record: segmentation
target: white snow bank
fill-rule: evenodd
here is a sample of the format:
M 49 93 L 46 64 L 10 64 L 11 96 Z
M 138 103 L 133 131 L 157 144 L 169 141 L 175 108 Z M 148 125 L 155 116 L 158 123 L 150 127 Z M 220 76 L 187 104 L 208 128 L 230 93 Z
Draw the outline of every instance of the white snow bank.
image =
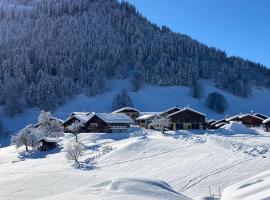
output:
M 168 200 L 166 199 L 175 200 L 188 200 L 190 199 L 186 197 L 173 190 L 167 183 L 163 181 L 144 179 L 135 179 L 124 178 L 120 179 L 115 179 L 106 181 L 93 187 L 94 188 L 99 191 L 102 190 L 106 193 L 108 197 L 118 197 L 114 199 L 136 199 L 151 200 Z
M 256 135 L 258 134 L 255 130 L 248 128 L 244 125 L 242 123 L 234 122 L 229 123 L 231 124 L 227 124 L 223 126 L 219 129 L 216 130 L 217 133 L 227 135 L 243 134 L 252 135 Z
M 222 199 L 220 200 L 256 200 L 263 199 L 265 200 L 270 199 L 270 171 L 265 172 L 248 179 L 235 184 L 231 186 L 226 188 L 223 192 Z

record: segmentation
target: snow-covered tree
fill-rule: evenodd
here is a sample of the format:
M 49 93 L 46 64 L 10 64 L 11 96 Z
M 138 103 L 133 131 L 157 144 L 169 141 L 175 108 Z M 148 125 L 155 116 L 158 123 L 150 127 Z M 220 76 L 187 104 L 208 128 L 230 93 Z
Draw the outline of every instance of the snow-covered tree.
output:
M 204 92 L 203 88 L 201 84 L 197 82 L 195 82 L 191 88 L 191 95 L 193 98 L 197 98 L 198 99 L 202 98 Z
M 131 90 L 134 92 L 136 92 L 140 90 L 143 86 L 143 77 L 140 73 L 136 72 L 134 72 L 130 81 Z
M 128 94 L 127 90 L 123 89 L 120 93 L 116 94 L 116 95 L 113 100 L 112 106 L 112 110 L 116 110 L 124 107 L 133 107 L 133 104 L 132 100 Z
M 218 113 L 224 113 L 227 109 L 229 105 L 227 99 L 221 94 L 217 92 L 214 92 L 209 94 L 206 100 L 206 105 L 211 109 Z
M 170 118 L 166 116 L 156 116 L 150 124 L 150 126 L 154 127 L 155 129 L 159 130 L 163 133 L 164 133 L 166 129 L 171 127 L 172 123 Z
M 27 151 L 29 150 L 28 147 L 32 147 L 34 149 L 39 145 L 38 140 L 37 134 L 35 132 L 33 128 L 33 125 L 28 125 L 23 129 L 19 131 L 16 135 L 11 138 L 11 143 L 15 145 L 17 149 L 18 148 L 21 148 L 19 147 L 25 146 L 25 151 Z
M 75 135 L 75 141 L 78 142 L 78 136 L 80 132 L 81 128 L 83 128 L 84 125 L 80 122 L 79 121 L 75 121 L 75 122 L 71 124 L 68 128 L 71 132 L 72 133 Z
M 84 150 L 84 148 L 82 144 L 75 142 L 70 142 L 66 147 L 65 151 L 66 153 L 66 158 L 69 160 L 74 162 L 74 164 L 79 164 L 79 158 L 83 152 Z
M 39 130 L 42 136 L 45 137 L 59 137 L 63 135 L 63 127 L 60 121 L 53 117 L 51 113 L 49 112 L 41 111 L 41 112 L 38 118 L 38 123 L 40 124 L 39 126 Z

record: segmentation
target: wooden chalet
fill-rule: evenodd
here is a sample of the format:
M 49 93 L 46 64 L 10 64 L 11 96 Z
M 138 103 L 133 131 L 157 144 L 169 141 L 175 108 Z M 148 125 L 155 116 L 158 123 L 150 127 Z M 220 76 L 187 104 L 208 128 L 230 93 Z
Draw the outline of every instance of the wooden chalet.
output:
M 140 115 L 140 111 L 134 108 L 129 107 L 126 107 L 122 108 L 111 113 L 114 114 L 120 114 L 120 113 L 128 115 L 129 117 L 135 121 L 139 116 Z
M 263 119 L 259 117 L 252 114 L 244 114 L 242 115 L 237 115 L 227 119 L 226 121 L 229 122 L 234 121 L 238 122 L 242 122 L 242 124 L 248 127 L 258 127 L 262 125 Z
M 177 130 L 196 129 L 206 129 L 206 115 L 190 108 L 185 108 L 169 115 L 167 116 L 171 118 L 172 124 L 171 130 Z
M 115 132 L 122 132 L 127 130 L 134 122 L 130 117 L 125 114 L 101 113 L 95 113 L 85 124 L 85 132 L 104 132 L 108 133 Z
M 270 118 L 266 119 L 262 122 L 263 127 L 265 132 L 270 132 Z
M 141 113 L 141 114 L 136 120 L 136 121 L 139 126 L 139 127 L 144 128 L 151 128 L 150 125 L 155 117 L 159 116 L 160 113 L 158 112 L 143 112 L 145 113 Z
M 55 138 L 51 138 L 43 137 L 45 138 L 41 138 L 38 142 L 40 143 L 39 150 L 42 151 L 48 151 L 53 149 L 57 147 L 58 143 L 60 140 Z
M 74 123 L 77 122 L 82 124 L 83 125 L 92 117 L 93 117 L 93 113 L 89 112 L 75 112 L 71 114 L 66 121 L 63 122 L 64 132 L 70 132 L 69 127 L 70 126 Z M 78 131 L 80 132 L 85 132 L 85 130 L 84 126 L 82 126 L 81 130 Z

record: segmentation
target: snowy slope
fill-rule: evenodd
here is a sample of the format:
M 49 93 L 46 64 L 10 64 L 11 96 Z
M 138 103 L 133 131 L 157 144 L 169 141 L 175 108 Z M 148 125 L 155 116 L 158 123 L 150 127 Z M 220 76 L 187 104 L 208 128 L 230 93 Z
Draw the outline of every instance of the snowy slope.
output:
M 256 112 L 260 112 L 270 116 L 270 106 L 269 102 L 270 98 L 270 90 L 264 89 L 254 89 L 252 96 L 246 99 L 244 98 L 238 97 L 214 87 L 212 81 L 202 81 L 205 92 L 205 97 L 200 100 L 190 97 L 190 88 L 186 87 L 162 87 L 146 85 L 143 89 L 136 93 L 130 92 L 130 95 L 136 108 L 142 111 L 162 111 L 177 105 L 181 107 L 189 105 L 189 106 L 207 114 L 208 118 L 218 119 L 224 117 L 225 114 L 230 114 L 230 115 L 248 112 L 248 113 L 252 110 Z M 92 98 L 81 95 L 76 96 L 76 97 L 57 109 L 54 114 L 58 117 L 64 119 L 71 113 L 75 111 L 84 111 L 107 112 L 111 112 L 111 106 L 114 95 L 122 89 L 125 88 L 129 89 L 129 80 L 115 80 L 108 83 L 109 91 L 104 94 Z M 18 115 L 11 119 L 3 117 L 4 124 L 10 131 L 15 132 L 30 123 L 35 123 L 39 112 L 37 109 L 29 109 L 24 113 Z M 219 91 L 226 97 L 229 103 L 229 107 L 228 111 L 222 115 L 216 113 L 205 107 L 205 100 L 208 94 L 214 91 Z
M 266 200 L 270 199 L 270 171 L 267 171 L 260 174 L 246 180 L 240 182 L 229 187 L 225 189 L 223 193 L 222 200 L 250 200 L 261 199 Z
M 112 200 L 121 199 L 180 199 L 186 199 L 182 194 L 194 199 L 201 199 L 209 195 L 209 185 L 213 194 L 218 194 L 219 186 L 222 192 L 224 188 L 269 169 L 270 161 L 269 157 L 270 143 L 270 136 L 260 131 L 257 136 L 244 134 L 229 136 L 215 135 L 210 132 L 201 132 L 193 133 L 185 131 L 181 132 L 168 132 L 169 136 L 164 136 L 157 132 L 148 130 L 132 129 L 130 133 L 114 134 L 80 134 L 79 139 L 88 149 L 80 159 L 86 166 L 91 164 L 93 168 L 76 169 L 66 160 L 64 150 L 60 149 L 47 155 L 41 154 L 34 155 L 35 159 L 29 159 L 21 160 L 17 158 L 17 152 L 13 146 L 0 149 L 0 198 L 5 200 L 18 199 L 50 199 L 64 200 L 69 199 L 108 199 Z M 64 139 L 63 144 L 73 139 L 71 135 L 67 134 Z M 137 137 L 129 137 L 129 135 L 137 135 Z

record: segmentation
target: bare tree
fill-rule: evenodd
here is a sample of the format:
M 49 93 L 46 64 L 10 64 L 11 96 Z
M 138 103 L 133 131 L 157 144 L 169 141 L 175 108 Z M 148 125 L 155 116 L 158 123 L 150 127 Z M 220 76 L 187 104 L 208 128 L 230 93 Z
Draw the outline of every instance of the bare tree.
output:
M 83 145 L 79 143 L 75 142 L 71 142 L 67 145 L 66 150 L 66 158 L 71 161 L 74 161 L 74 164 L 79 164 L 79 158 L 83 152 L 84 150 Z
M 83 126 L 84 125 L 80 122 L 76 121 L 75 122 L 68 127 L 68 128 L 75 136 L 75 141 L 78 142 L 78 134 L 79 134 L 81 129 Z
M 154 118 L 152 122 L 151 124 L 150 122 L 150 126 L 152 126 L 156 129 L 161 131 L 163 133 L 165 132 L 166 128 L 170 128 L 171 127 L 171 123 L 172 123 L 170 118 L 166 116 L 158 116 Z

